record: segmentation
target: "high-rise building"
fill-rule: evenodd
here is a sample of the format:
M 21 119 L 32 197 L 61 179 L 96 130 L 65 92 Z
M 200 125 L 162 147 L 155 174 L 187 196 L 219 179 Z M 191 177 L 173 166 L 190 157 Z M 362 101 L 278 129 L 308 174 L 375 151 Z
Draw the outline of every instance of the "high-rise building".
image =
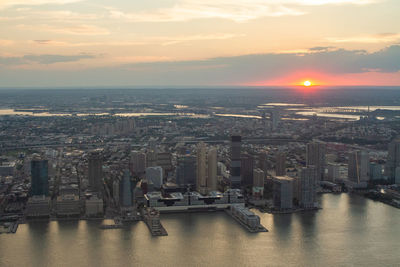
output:
M 217 155 L 217 151 L 215 148 L 211 148 L 208 150 L 207 157 L 207 165 L 208 170 L 207 185 L 209 191 L 216 191 L 217 189 L 218 184 L 217 177 L 217 162 L 218 164 Z
M 146 166 L 148 167 L 152 167 L 157 166 L 157 162 L 158 154 L 156 151 L 152 150 L 151 150 L 146 153 Z
M 306 149 L 306 165 L 309 166 L 315 166 L 317 170 L 317 179 L 319 180 L 323 180 L 324 176 L 325 168 L 325 158 L 326 148 L 325 144 L 321 143 L 308 143 Z
M 373 180 L 378 180 L 382 179 L 382 165 L 377 163 L 370 163 L 370 179 Z
M 253 179 L 253 186 L 256 187 L 264 187 L 265 173 L 261 169 L 257 168 L 253 171 L 254 176 Z
M 124 170 L 124 172 L 121 183 L 120 184 L 120 194 L 121 206 L 124 207 L 130 207 L 133 205 L 132 190 L 132 185 L 130 173 L 128 170 Z
M 168 152 L 159 152 L 157 155 L 157 165 L 155 166 L 161 166 L 163 170 L 165 178 L 166 177 L 167 177 L 170 171 L 171 172 L 173 170 L 172 163 L 172 154 Z
M 286 174 L 286 154 L 282 152 L 278 152 L 276 155 L 276 164 L 275 166 L 276 176 L 285 176 Z
M 349 154 L 348 167 L 348 179 L 356 183 L 364 182 L 369 180 L 369 155 L 364 151 L 356 151 L 354 152 Z
M 293 178 L 286 176 L 277 176 L 273 178 L 273 202 L 274 208 L 279 210 L 292 209 L 293 207 L 293 182 L 294 182 Z
M 178 157 L 177 162 L 177 166 L 176 183 L 181 186 L 191 185 L 194 188 L 196 188 L 197 183 L 196 179 L 197 175 L 196 176 L 197 171 L 196 166 L 196 160 L 197 160 L 195 156 L 187 155 L 186 156 L 182 156 Z
M 211 191 L 217 190 L 217 150 L 214 148 L 209 148 L 202 142 L 197 145 L 197 166 L 196 164 L 197 173 L 196 178 L 197 176 L 197 191 L 201 193 L 201 194 L 205 194 Z
M 325 180 L 332 182 L 334 182 L 338 179 L 340 178 L 340 166 L 337 164 L 328 164 L 327 167 L 328 173 L 327 171 L 327 176 Z
M 150 167 L 146 168 L 146 178 L 149 182 L 151 181 L 156 189 L 160 189 L 163 183 L 163 170 L 160 166 L 156 166 L 154 167 Z
M 253 174 L 253 188 L 252 186 L 253 196 L 255 196 L 257 198 L 263 198 L 264 186 L 265 172 L 258 168 L 256 169 L 254 169 Z
M 33 196 L 37 196 L 41 195 L 48 196 L 49 194 L 48 172 L 48 161 L 43 159 L 38 155 L 34 155 L 34 156 L 31 162 L 31 193 Z
M 241 171 L 242 185 L 247 186 L 247 185 L 251 185 L 253 184 L 253 180 L 254 162 L 254 157 L 251 155 L 247 154 L 243 154 L 242 156 L 241 154 Z
M 130 170 L 132 175 L 134 176 L 143 177 L 145 173 L 146 165 L 146 154 L 142 152 L 138 151 L 131 151 L 130 158 Z
M 277 130 L 278 126 L 279 126 L 280 118 L 280 112 L 279 108 L 276 107 L 272 110 L 271 115 L 271 128 L 273 131 Z
M 120 203 L 120 181 L 117 179 L 116 178 L 113 182 L 113 195 L 114 203 L 117 205 L 121 204 Z
M 100 151 L 99 150 L 95 150 L 90 153 L 88 163 L 88 168 L 89 186 L 93 191 L 97 192 L 101 192 L 103 187 L 103 181 L 102 160 L 102 156 Z
M 230 177 L 231 187 L 234 188 L 240 188 L 241 186 L 241 136 L 231 136 L 231 151 L 230 158 L 231 156 L 230 169 Z
M 385 168 L 385 175 L 393 182 L 395 182 L 396 178 L 396 168 L 400 167 L 400 139 L 395 140 L 389 144 L 388 151 L 388 156 Z
M 317 173 L 317 169 L 313 166 L 309 166 L 311 167 L 302 168 L 300 175 L 299 192 L 300 190 L 300 203 L 301 207 L 306 208 L 315 208 L 316 206 L 316 187 Z
M 207 156 L 206 145 L 202 142 L 200 142 L 197 146 L 197 191 L 198 191 L 203 194 L 207 192 L 207 164 Z
M 258 168 L 259 168 L 266 173 L 267 172 L 269 168 L 268 167 L 268 162 L 267 153 L 266 151 L 262 151 L 258 156 Z

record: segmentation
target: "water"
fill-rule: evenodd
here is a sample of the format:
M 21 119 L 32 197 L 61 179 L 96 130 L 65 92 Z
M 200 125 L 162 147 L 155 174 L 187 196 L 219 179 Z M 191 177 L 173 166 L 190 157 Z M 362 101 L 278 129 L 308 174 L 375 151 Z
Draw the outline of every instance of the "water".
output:
M 37 222 L 21 225 L 16 234 L 0 234 L 0 266 L 187 266 L 191 265 L 196 266 L 399 266 L 400 258 L 400 210 L 387 205 L 354 195 L 340 194 L 342 195 L 323 195 L 320 200 L 323 209 L 317 212 L 277 215 L 259 213 L 262 222 L 271 232 L 254 234 L 248 233 L 235 221 L 223 212 L 207 213 L 162 215 L 162 223 L 169 233 L 168 237 L 152 237 L 143 222 L 134 223 L 128 229 L 102 230 L 96 228 L 100 222 L 86 221 Z

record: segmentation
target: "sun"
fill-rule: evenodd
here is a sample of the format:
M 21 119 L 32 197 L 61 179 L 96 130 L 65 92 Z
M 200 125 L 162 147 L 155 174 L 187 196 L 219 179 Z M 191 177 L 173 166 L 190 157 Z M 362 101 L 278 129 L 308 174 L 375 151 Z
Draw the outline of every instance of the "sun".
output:
M 307 87 L 311 86 L 313 84 L 308 80 L 306 81 L 304 81 L 303 85 Z

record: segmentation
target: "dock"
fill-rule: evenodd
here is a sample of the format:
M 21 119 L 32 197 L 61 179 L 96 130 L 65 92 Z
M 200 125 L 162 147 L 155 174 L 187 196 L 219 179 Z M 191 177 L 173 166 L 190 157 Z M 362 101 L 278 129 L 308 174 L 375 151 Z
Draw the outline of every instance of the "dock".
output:
M 261 225 L 259 216 L 258 216 L 246 208 L 238 205 L 232 205 L 230 209 L 225 210 L 227 214 L 228 214 L 245 228 L 250 232 L 253 233 L 264 232 L 268 232 L 268 228 L 267 230 L 263 225 Z
M 167 236 L 168 234 L 167 232 L 160 222 L 159 213 L 157 210 L 147 208 L 142 211 L 144 221 L 148 227 L 150 231 L 153 236 Z

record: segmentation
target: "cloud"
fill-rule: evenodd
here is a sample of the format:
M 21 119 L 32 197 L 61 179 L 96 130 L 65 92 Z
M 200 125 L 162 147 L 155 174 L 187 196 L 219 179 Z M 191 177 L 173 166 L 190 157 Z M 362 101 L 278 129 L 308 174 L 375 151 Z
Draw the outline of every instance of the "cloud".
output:
M 45 55 L 26 55 L 19 57 L 1 57 L 0 55 L 0 65 L 19 65 L 36 63 L 39 64 L 51 64 L 58 63 L 73 62 L 78 61 L 82 59 L 86 59 L 93 58 L 96 56 L 86 54 L 76 55 L 50 55 L 43 54 Z
M 331 46 L 327 46 L 323 47 L 319 46 L 317 47 L 315 47 L 309 48 L 309 51 L 314 51 L 318 52 L 331 50 L 336 48 Z
M 50 4 L 53 5 L 58 5 L 74 3 L 84 1 L 82 0 L 4 0 L 0 1 L 0 9 L 2 9 L 17 6 L 33 6 Z
M 122 19 L 131 22 L 175 22 L 199 19 L 208 19 L 212 18 L 232 20 L 238 22 L 243 22 L 263 17 L 296 16 L 305 14 L 303 12 L 295 9 L 280 5 L 265 3 L 266 1 L 256 1 L 252 0 L 246 1 L 241 0 L 235 1 L 212 1 L 208 0 L 200 1 L 194 1 L 184 0 L 169 8 L 164 8 L 146 12 L 126 12 L 113 8 L 108 8 L 111 18 Z
M 196 35 L 181 36 L 175 37 L 162 37 L 154 38 L 161 40 L 163 45 L 165 46 L 170 45 L 187 42 L 195 41 L 216 40 L 225 40 L 234 38 L 238 37 L 242 37 L 246 35 L 242 34 L 236 34 L 225 33 L 221 34 L 201 35 L 202 34 Z
M 350 4 L 355 4 L 360 5 L 376 3 L 382 0 L 283 0 L 279 1 L 273 0 L 237 0 L 233 1 L 229 0 L 181 0 L 176 2 L 171 7 L 155 9 L 144 12 L 134 12 L 122 11 L 115 7 L 106 7 L 109 11 L 110 17 L 124 20 L 132 22 L 171 22 L 184 21 L 198 19 L 207 19 L 212 18 L 232 20 L 238 22 L 243 22 L 264 17 L 296 16 L 305 14 L 305 11 L 301 10 L 301 6 L 312 6 Z
M 107 29 L 92 25 L 79 24 L 75 25 L 61 26 L 57 26 L 45 24 L 35 25 L 36 26 L 31 25 L 21 24 L 16 26 L 20 29 L 26 30 L 51 32 L 59 34 L 80 35 L 92 36 L 99 35 L 107 35 L 111 33 L 107 30 Z
M 339 38 L 331 37 L 327 38 L 328 41 L 336 43 L 392 43 L 398 41 L 400 41 L 400 33 L 379 33 L 381 34 L 369 35 L 355 36 L 344 38 Z
M 373 53 L 360 50 L 330 49 L 303 53 L 274 53 L 212 58 L 203 60 L 181 61 L 174 61 L 168 58 L 163 58 L 156 62 L 157 58 L 137 59 L 151 61 L 142 63 L 125 63 L 123 58 L 116 60 L 120 64 L 104 67 L 91 67 L 86 64 L 86 68 L 76 71 L 74 65 L 69 65 L 67 69 L 54 70 L 52 66 L 45 69 L 26 68 L 22 70 L 8 69 L 3 66 L 0 76 L 3 85 L 40 85 L 77 86 L 81 85 L 94 86 L 100 85 L 105 86 L 140 85 L 154 86 L 195 85 L 205 86 L 210 85 L 228 85 L 263 84 L 297 73 L 319 73 L 324 74 L 324 78 L 334 77 L 338 78 L 343 77 L 350 83 L 352 77 L 358 77 L 357 84 L 364 83 L 369 79 L 374 82 L 370 75 L 379 77 L 380 84 L 385 84 L 385 78 L 393 84 L 400 81 L 400 45 L 394 45 Z M 77 60 L 83 56 L 78 54 L 78 58 L 65 58 L 57 56 L 49 58 L 45 56 L 27 56 L 19 58 L 0 58 L 0 64 L 6 65 L 26 63 L 33 61 L 42 64 L 50 64 L 56 61 L 66 61 Z M 39 78 L 47 75 L 51 71 L 51 80 L 45 81 Z
M 0 39 L 0 46 L 10 46 L 14 44 L 15 42 L 12 40 Z
M 218 33 L 214 34 L 205 34 L 191 35 L 169 36 L 155 36 L 151 37 L 137 38 L 137 41 L 121 41 L 93 42 L 69 42 L 53 40 L 43 39 L 45 40 L 33 40 L 28 42 L 37 45 L 42 45 L 64 47 L 89 47 L 100 46 L 104 47 L 113 46 L 133 46 L 156 45 L 160 45 L 165 46 L 196 41 L 217 40 L 225 40 L 235 38 L 244 37 L 244 34 L 222 33 Z M 2 45 L 2 41 L 0 39 L 0 46 Z

